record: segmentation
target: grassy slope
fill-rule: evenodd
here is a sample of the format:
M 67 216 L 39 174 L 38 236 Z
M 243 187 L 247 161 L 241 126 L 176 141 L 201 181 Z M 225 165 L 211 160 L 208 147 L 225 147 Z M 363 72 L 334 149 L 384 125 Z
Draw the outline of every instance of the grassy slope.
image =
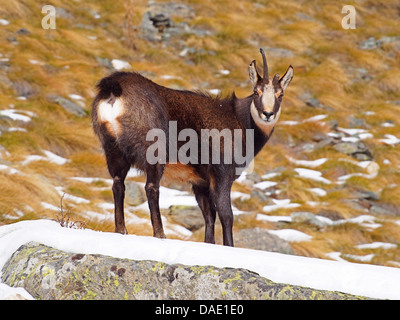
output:
M 0 136 L 0 145 L 5 148 L 1 162 L 24 173 L 19 175 L 0 170 L 0 222 L 7 223 L 21 219 L 56 216 L 54 211 L 44 208 L 42 202 L 59 205 L 60 195 L 55 188 L 60 186 L 68 193 L 90 200 L 89 204 L 66 203 L 77 220 L 81 211 L 99 211 L 95 204 L 113 201 L 108 183 L 97 182 L 90 185 L 69 179 L 75 176 L 108 178 L 104 160 L 90 125 L 90 117 L 79 118 L 68 113 L 45 97 L 51 93 L 68 98 L 69 93 L 84 96 L 85 109 L 89 111 L 96 82 L 110 71 L 97 63 L 96 57 L 127 60 L 135 70 L 147 72 L 154 81 L 167 86 L 207 89 L 218 88 L 227 93 L 234 89 L 239 97 L 249 95 L 251 89 L 247 81 L 247 64 L 254 59 L 259 60 L 258 47 L 284 48 L 294 53 L 289 57 L 268 54 L 268 60 L 271 72 L 283 74 L 289 64 L 295 67 L 295 77 L 285 96 L 281 121 L 293 120 L 300 121 L 319 114 L 327 114 L 325 121 L 336 120 L 339 127 L 348 128 L 351 116 L 362 120 L 375 138 L 364 140 L 381 169 L 374 180 L 354 176 L 343 185 L 326 185 L 299 177 L 293 170 L 297 166 L 289 162 L 286 156 L 306 160 L 313 160 L 325 157 L 331 159 L 317 169 L 332 181 L 340 175 L 363 171 L 359 167 L 339 160 L 352 158 L 339 153 L 330 145 L 309 153 L 295 147 L 311 142 L 314 134 L 331 132 L 330 127 L 320 122 L 304 122 L 294 126 L 278 125 L 273 138 L 256 160 L 255 171 L 261 175 L 281 166 L 285 168 L 282 175 L 272 180 L 279 182 L 277 199 L 288 198 L 303 205 L 300 209 L 317 213 L 333 210 L 345 219 L 366 213 L 351 206 L 343 199 L 351 199 L 356 188 L 366 189 L 379 193 L 382 203 L 391 206 L 400 206 L 400 151 L 398 147 L 388 146 L 378 141 L 386 134 L 399 134 L 398 106 L 392 102 L 400 100 L 399 49 L 394 50 L 394 44 L 384 44 L 380 49 L 360 50 L 359 43 L 369 37 L 397 36 L 396 30 L 400 30 L 397 1 L 387 1 L 383 4 L 353 2 L 357 10 L 357 30 L 341 29 L 341 6 L 325 1 L 235 1 L 190 0 L 184 2 L 194 7 L 196 14 L 190 24 L 212 32 L 207 36 L 186 35 L 181 38 L 186 46 L 216 52 L 213 56 L 198 51 L 190 56 L 191 63 L 180 57 L 173 38 L 167 46 L 137 38 L 137 51 L 126 48 L 122 39 L 122 25 L 125 13 L 122 1 L 48 1 L 53 5 L 64 8 L 73 18 L 57 18 L 57 30 L 42 30 L 41 25 L 41 7 L 33 0 L 19 1 L 13 0 L 1 5 L 0 17 L 10 21 L 10 25 L 0 26 L 0 53 L 9 60 L 9 69 L 2 71 L 12 83 L 24 79 L 37 89 L 37 94 L 24 101 L 18 100 L 16 92 L 6 83 L 0 82 L 0 109 L 9 109 L 12 104 L 15 109 L 32 111 L 37 115 L 28 123 L 18 123 L 2 118 L 0 124 L 5 127 L 20 126 L 27 132 L 3 132 Z M 336 251 L 352 254 L 364 254 L 369 252 L 353 248 L 357 244 L 378 241 L 398 243 L 400 239 L 396 218 L 379 217 L 382 227 L 371 230 L 352 224 L 328 227 L 323 231 L 306 224 L 292 224 L 288 226 L 313 236 L 313 241 L 292 244 L 296 253 L 308 256 L 325 257 L 324 253 Z M 23 165 L 22 161 L 31 154 L 43 155 L 43 150 L 49 150 L 71 161 L 62 166 L 41 161 Z M 283 228 L 287 226 L 257 221 L 255 213 L 239 220 L 235 228 L 250 227 Z M 385 264 L 398 258 L 400 250 L 376 250 L 372 263 Z M 242 210 L 260 212 L 266 203 L 253 199 L 243 202 L 235 201 L 235 205 Z M 308 92 L 331 110 L 309 108 L 299 96 Z M 133 25 L 139 25 L 147 4 L 144 0 L 136 2 Z M 87 221 L 87 227 L 108 231 L 112 230 L 112 220 L 102 223 Z M 131 233 L 151 235 L 151 227 L 131 224 L 128 228 Z M 355 70 L 365 68 L 372 80 L 362 81 L 356 79 Z M 313 187 L 323 187 L 329 193 L 321 198 L 306 190 Z M 31 31 L 28 36 L 15 36 L 20 27 Z M 250 192 L 247 186 L 235 184 L 235 191 Z M 383 127 L 382 123 L 388 120 L 394 121 L 394 127 Z M 289 215 L 294 209 L 271 213 L 278 215 Z M 311 208 L 306 201 L 321 201 L 320 205 Z M 217 75 L 221 69 L 231 70 L 230 75 Z M 96 20 L 89 10 L 97 11 L 102 17 Z M 164 80 L 161 75 L 173 75 L 180 78 Z M 202 234 L 195 233 L 191 239 L 202 240 Z M 5 40 L 14 35 L 18 44 Z M 139 217 L 147 219 L 147 215 L 138 213 Z M 374 115 L 367 115 L 365 111 L 373 111 Z M 81 28 L 78 23 L 90 28 Z

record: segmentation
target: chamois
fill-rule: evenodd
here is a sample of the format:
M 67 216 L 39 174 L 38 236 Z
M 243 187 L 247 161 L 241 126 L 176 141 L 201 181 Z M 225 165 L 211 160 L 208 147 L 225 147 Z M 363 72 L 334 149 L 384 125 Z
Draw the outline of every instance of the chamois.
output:
M 163 175 L 173 179 L 190 182 L 196 199 L 204 217 L 205 223 L 205 242 L 215 243 L 214 227 L 217 211 L 222 225 L 224 245 L 233 246 L 233 216 L 230 195 L 232 184 L 239 174 L 235 169 L 246 166 L 233 159 L 229 161 L 218 161 L 205 163 L 197 161 L 205 154 L 194 155 L 189 162 L 172 161 L 168 155 L 173 147 L 169 142 L 169 123 L 176 124 L 178 132 L 188 128 L 200 136 L 203 129 L 232 133 L 236 130 L 243 132 L 240 143 L 243 151 L 248 140 L 249 131 L 253 137 L 251 141 L 252 158 L 260 151 L 270 138 L 281 113 L 281 105 L 283 94 L 293 78 L 293 67 L 290 65 L 282 78 L 277 74 L 271 79 L 268 74 L 268 67 L 264 51 L 260 49 L 263 61 L 263 77 L 258 73 L 254 59 L 249 66 L 249 76 L 254 92 L 248 97 L 239 100 L 234 94 L 223 99 L 198 92 L 174 90 L 157 84 L 137 73 L 131 72 L 116 72 L 102 79 L 97 85 L 98 93 L 92 104 L 92 124 L 104 150 L 109 172 L 113 180 L 112 188 L 115 208 L 115 232 L 127 234 L 124 219 L 124 202 L 125 188 L 124 181 L 130 168 L 134 167 L 143 171 L 146 175 L 145 191 L 147 196 L 154 236 L 160 238 L 165 238 L 159 207 L 159 191 L 160 181 Z M 149 147 L 154 146 L 155 140 L 148 139 L 148 132 L 156 128 L 165 134 L 165 140 L 159 138 L 157 142 L 160 147 L 163 143 L 166 151 L 165 161 L 148 161 L 146 156 Z M 217 152 L 222 160 L 227 149 L 218 144 Z M 214 152 L 216 147 L 209 143 L 207 150 L 196 148 L 199 152 Z M 186 141 L 177 141 L 176 149 L 182 147 Z

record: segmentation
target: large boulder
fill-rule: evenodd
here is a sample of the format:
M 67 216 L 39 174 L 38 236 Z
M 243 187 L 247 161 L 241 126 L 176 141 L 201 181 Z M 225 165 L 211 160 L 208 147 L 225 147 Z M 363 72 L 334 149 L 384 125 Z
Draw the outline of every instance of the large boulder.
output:
M 359 297 L 341 293 L 319 290 L 284 284 L 275 283 L 254 273 L 244 269 L 224 268 L 218 268 L 211 266 L 189 266 L 178 264 L 170 264 L 154 261 L 138 261 L 93 254 L 85 254 L 67 253 L 35 242 L 31 242 L 20 247 L 7 262 L 2 269 L 2 281 L 10 286 L 24 288 L 36 299 L 164 299 L 328 299 L 332 300 L 343 299 L 359 299 Z

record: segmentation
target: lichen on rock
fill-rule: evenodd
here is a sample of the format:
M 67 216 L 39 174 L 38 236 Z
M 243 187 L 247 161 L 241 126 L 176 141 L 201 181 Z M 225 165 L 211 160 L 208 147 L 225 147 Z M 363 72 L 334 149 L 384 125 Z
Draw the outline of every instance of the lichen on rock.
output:
M 50 300 L 55 299 L 101 300 L 118 299 L 218 299 L 325 299 L 333 300 L 344 299 L 358 299 L 363 298 L 347 294 L 313 289 L 286 284 L 275 283 L 248 270 L 231 268 L 218 268 L 211 266 L 190 266 L 146 260 L 142 261 L 123 259 L 94 254 L 78 254 L 64 252 L 35 242 L 31 242 L 20 247 L 5 264 L 2 271 L 2 281 L 8 285 L 15 287 L 23 287 L 36 299 Z

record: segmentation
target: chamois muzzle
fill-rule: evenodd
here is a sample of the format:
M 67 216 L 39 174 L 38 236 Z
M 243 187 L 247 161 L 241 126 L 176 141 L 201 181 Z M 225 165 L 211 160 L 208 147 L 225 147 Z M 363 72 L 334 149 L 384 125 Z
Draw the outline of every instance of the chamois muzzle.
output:
M 271 118 L 274 114 L 274 112 L 269 112 L 263 111 L 262 113 L 264 117 L 263 116 L 264 120 L 265 121 L 270 122 L 271 120 Z

